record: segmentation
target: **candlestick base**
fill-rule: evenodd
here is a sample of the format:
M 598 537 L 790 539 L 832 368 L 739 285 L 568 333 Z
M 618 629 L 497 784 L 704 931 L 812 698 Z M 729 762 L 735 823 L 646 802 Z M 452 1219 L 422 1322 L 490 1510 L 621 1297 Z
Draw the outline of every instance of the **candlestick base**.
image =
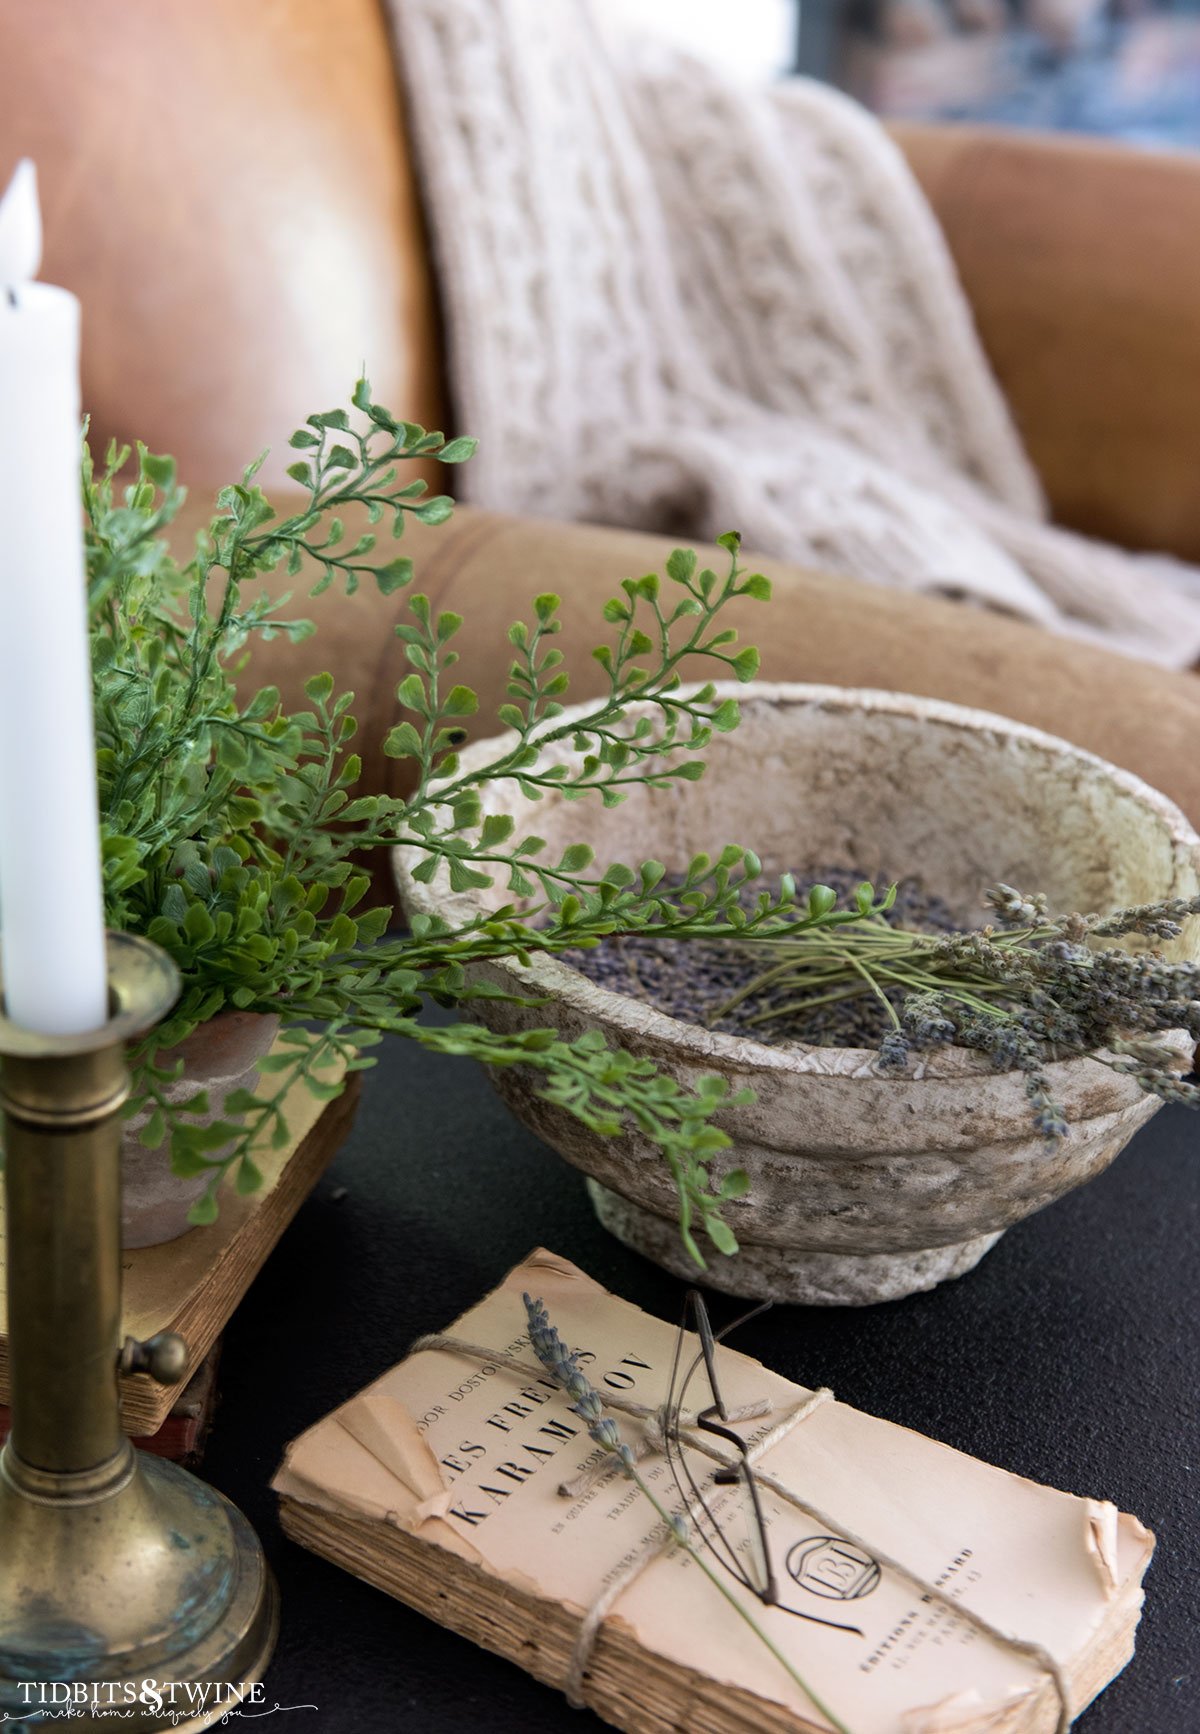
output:
M 214 1490 L 170 1462 L 146 1458 L 127 1446 L 117 1460 L 83 1476 L 65 1477 L 28 1469 L 7 1446 L 0 1456 L 0 1555 L 5 1567 L 0 1589 L 0 1717 L 43 1725 L 48 1712 L 72 1710 L 71 1725 L 87 1731 L 123 1727 L 145 1734 L 161 1729 L 204 1729 L 214 1724 L 262 1674 L 274 1645 L 278 1619 L 278 1592 L 257 1540 L 242 1514 Z

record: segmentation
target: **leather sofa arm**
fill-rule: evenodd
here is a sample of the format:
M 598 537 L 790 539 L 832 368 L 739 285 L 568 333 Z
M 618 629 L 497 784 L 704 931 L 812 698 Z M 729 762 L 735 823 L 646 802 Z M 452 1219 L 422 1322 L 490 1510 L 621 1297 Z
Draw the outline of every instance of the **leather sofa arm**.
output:
M 973 310 L 981 337 L 1060 522 L 1131 547 L 1161 549 L 1200 561 L 1200 157 L 1151 153 L 1104 142 L 972 127 L 899 125 L 892 130 L 939 217 Z
M 761 646 L 763 677 L 902 690 L 996 711 L 1059 734 L 1135 772 L 1173 797 L 1195 822 L 1200 821 L 1200 681 L 1042 632 L 1023 623 L 946 601 L 878 588 L 771 560 L 755 561 L 774 581 L 771 603 L 740 602 L 730 614 L 745 640 Z M 604 635 L 599 611 L 624 577 L 661 569 L 673 543 L 668 538 L 603 528 L 515 518 L 460 508 L 449 523 L 436 529 L 410 524 L 402 544 L 417 566 L 413 589 L 463 616 L 459 677 L 479 690 L 480 710 L 470 727 L 475 735 L 494 731 L 511 658 L 505 632 L 515 618 L 530 619 L 532 597 L 550 589 L 564 596 L 562 646 L 574 675 L 572 697 L 599 691 L 603 678 L 587 653 Z M 406 615 L 407 592 L 383 598 L 370 584 L 350 598 L 333 592 L 306 600 L 304 579 L 271 578 L 272 589 L 296 593 L 289 612 L 317 620 L 318 635 L 294 647 L 281 638 L 255 648 L 245 678 L 248 685 L 278 684 L 289 709 L 304 709 L 303 680 L 328 669 L 341 687 L 355 690 L 364 789 L 403 793 L 405 766 L 380 754 L 378 743 L 396 719 L 395 687 L 409 669 L 393 626 Z M 190 506 L 177 545 L 189 548 L 199 513 Z M 726 557 L 712 549 L 713 565 Z

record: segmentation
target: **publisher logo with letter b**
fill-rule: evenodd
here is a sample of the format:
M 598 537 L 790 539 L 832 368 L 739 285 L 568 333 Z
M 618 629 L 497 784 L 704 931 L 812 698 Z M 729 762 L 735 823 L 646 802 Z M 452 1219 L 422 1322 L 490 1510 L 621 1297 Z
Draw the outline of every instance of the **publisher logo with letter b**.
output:
M 799 1586 L 818 1596 L 846 1601 L 862 1598 L 875 1589 L 880 1581 L 880 1565 L 861 1548 L 837 1537 L 817 1535 L 798 1542 L 789 1550 L 786 1562 L 789 1573 Z

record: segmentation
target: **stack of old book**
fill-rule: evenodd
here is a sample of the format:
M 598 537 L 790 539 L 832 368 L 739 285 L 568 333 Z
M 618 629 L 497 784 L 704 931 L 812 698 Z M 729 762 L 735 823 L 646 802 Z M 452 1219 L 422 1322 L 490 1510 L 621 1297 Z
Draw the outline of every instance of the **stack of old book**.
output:
M 677 1330 L 611 1295 L 566 1261 L 538 1251 L 460 1321 L 436 1347 L 424 1347 L 293 1443 L 275 1480 L 287 1533 L 355 1574 L 558 1687 L 570 1686 L 609 1723 L 641 1734 L 851 1730 L 857 1734 L 1049 1734 L 1082 1709 L 1131 1656 L 1153 1537 L 1112 1505 L 1039 1486 L 832 1399 L 821 1400 L 724 1346 L 717 1351 L 727 1404 L 760 1414 L 740 1426 L 761 1448 L 758 1466 L 771 1552 L 788 1608 L 764 1608 L 730 1577 L 723 1581 L 830 1713 L 827 1717 L 678 1544 L 670 1545 L 648 1500 L 598 1448 L 529 1349 L 522 1292 L 540 1296 L 596 1388 L 654 1408 L 664 1402 Z M 666 1510 L 684 1503 L 666 1460 L 653 1441 L 638 1470 Z M 714 1496 L 711 1458 L 688 1450 L 695 1477 Z M 632 1442 L 640 1424 L 617 1412 L 618 1425 Z
M 175 1385 L 161 1386 L 142 1374 L 121 1381 L 121 1413 L 126 1432 L 145 1448 L 181 1460 L 196 1458 L 216 1402 L 216 1347 L 221 1332 L 290 1221 L 346 1136 L 357 1106 L 361 1076 L 353 1074 L 344 1093 L 330 1103 L 319 1101 L 300 1083 L 292 1088 L 284 1108 L 292 1136 L 283 1148 L 272 1151 L 267 1140 L 253 1154 L 264 1179 L 262 1189 L 245 1197 L 226 1187 L 216 1223 L 160 1245 L 128 1251 L 123 1256 L 123 1333 L 141 1340 L 167 1330 L 179 1333 L 190 1346 L 189 1372 Z M 9 1367 L 4 1275 L 3 1202 L 0 1195 L 0 1440 L 8 1431 Z

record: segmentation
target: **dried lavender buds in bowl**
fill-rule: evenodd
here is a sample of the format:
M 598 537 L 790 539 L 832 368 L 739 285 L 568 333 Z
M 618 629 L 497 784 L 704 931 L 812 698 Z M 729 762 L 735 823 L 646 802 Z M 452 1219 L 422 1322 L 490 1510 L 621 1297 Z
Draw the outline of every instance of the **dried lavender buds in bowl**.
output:
M 880 999 L 870 992 L 845 991 L 846 982 L 825 993 L 818 987 L 801 999 L 780 969 L 783 940 L 763 945 L 736 936 L 683 942 L 651 934 L 610 937 L 594 948 L 563 953 L 563 959 L 601 987 L 651 1004 L 670 1016 L 727 1034 L 749 1037 L 775 1045 L 802 1044 L 830 1047 L 877 1047 L 892 1026 Z M 899 878 L 876 873 L 878 883 L 894 882 L 895 899 L 880 923 L 905 933 L 942 934 L 961 931 L 948 905 L 914 876 Z M 841 903 L 848 903 L 868 875 L 857 869 L 827 866 L 792 870 L 799 908 L 805 908 L 812 889 L 827 886 Z M 904 999 L 898 986 L 886 989 L 888 1000 L 898 1008 Z M 748 886 L 741 901 L 749 908 L 755 889 Z M 841 929 L 840 938 L 857 929 Z
M 879 1070 L 900 1074 L 936 1047 L 962 1046 L 982 1053 L 996 1071 L 1022 1073 L 1036 1130 L 1049 1141 L 1066 1136 L 1069 1128 L 1044 1075 L 1049 1061 L 1088 1056 L 1134 1078 L 1147 1093 L 1191 1106 L 1200 1105 L 1200 1088 L 1186 1078 L 1200 1033 L 1200 965 L 1168 961 L 1154 945 L 1179 940 L 1184 922 L 1200 913 L 1200 896 L 1142 905 L 1107 915 L 1051 915 L 1041 894 L 1030 898 L 1005 884 L 988 889 L 980 905 L 993 919 L 969 930 L 956 923 L 948 904 L 912 876 L 895 882 L 885 909 L 870 886 L 872 912 L 846 928 L 686 942 L 658 935 L 615 937 L 564 958 L 599 986 L 654 1005 L 673 1018 L 776 1045 L 879 1049 Z M 862 873 L 843 866 L 795 873 L 798 909 L 822 893 L 848 903 L 863 883 Z M 1151 947 L 1134 953 L 1114 943 L 1134 935 Z

